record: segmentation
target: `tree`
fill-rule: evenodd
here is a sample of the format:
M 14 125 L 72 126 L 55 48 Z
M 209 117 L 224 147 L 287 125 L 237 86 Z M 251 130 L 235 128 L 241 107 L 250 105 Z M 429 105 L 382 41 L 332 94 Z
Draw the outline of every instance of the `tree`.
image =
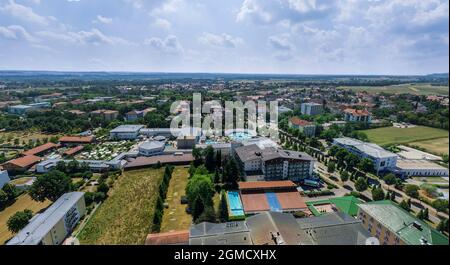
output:
M 449 231 L 448 220 L 449 219 L 443 219 L 443 221 L 442 219 L 436 228 L 438 231 L 442 232 L 447 231 L 447 232 Z
M 72 173 L 77 172 L 79 168 L 79 164 L 77 160 L 72 160 L 67 164 L 67 168 L 68 172 Z
M 221 222 L 226 222 L 228 219 L 228 207 L 225 192 L 222 192 L 221 194 L 221 198 L 219 211 L 218 215 Z
M 202 205 L 207 206 L 213 205 L 212 199 L 215 193 L 211 179 L 208 175 L 194 175 L 188 182 L 186 188 L 186 195 L 188 200 L 189 208 L 195 209 L 196 205 L 201 203 Z M 201 199 L 200 203 L 197 199 Z
M 358 162 L 358 168 L 362 171 L 367 173 L 369 172 L 373 172 L 374 170 L 374 162 L 369 159 L 365 158 L 361 160 L 359 164 Z
M 194 166 L 197 167 L 203 163 L 203 158 L 201 149 L 194 147 L 192 151 L 192 154 L 194 158 Z
M 239 172 L 240 172 L 238 164 L 234 157 L 230 155 L 226 161 L 224 166 L 223 179 L 224 182 L 232 185 L 236 185 L 236 184 L 239 179 Z
M 444 199 L 436 199 L 436 200 L 432 202 L 431 206 L 436 209 L 436 210 L 440 212 L 444 212 L 448 211 L 449 207 L 449 201 Z
M 102 193 L 107 194 L 109 190 L 109 186 L 104 182 L 100 183 L 97 187 L 97 192 L 104 192 Z
M 434 198 L 438 196 L 439 196 L 438 188 L 430 184 L 425 183 L 420 186 L 420 187 L 428 196 Z
M 202 197 L 196 197 L 192 207 L 191 209 L 192 211 L 192 216 L 194 220 L 195 223 L 197 219 L 198 219 L 203 212 L 205 208 L 205 206 L 201 198 Z
M 221 150 L 218 150 L 216 153 L 215 161 L 216 165 L 216 168 L 219 169 L 222 167 L 222 154 Z
M 72 187 L 72 183 L 70 178 L 62 172 L 54 170 L 46 174 L 38 176 L 36 180 L 31 187 L 29 193 L 33 200 L 42 202 L 48 199 L 51 201 L 55 201 L 62 195 L 67 192 L 71 191 Z
M 33 215 L 32 211 L 28 209 L 23 210 L 25 211 L 21 211 L 17 212 L 12 216 L 8 219 L 7 224 L 8 230 L 12 232 L 12 233 L 16 233 L 23 229 L 26 226 Z
M 405 186 L 405 193 L 409 196 L 413 198 L 418 198 L 419 196 L 419 192 L 420 188 L 416 185 L 409 184 Z
M 213 180 L 215 184 L 217 184 L 221 182 L 221 179 L 220 174 L 217 168 L 214 175 L 214 180 Z
M 206 206 L 203 211 L 200 215 L 195 221 L 197 222 L 195 223 L 208 222 L 216 222 L 216 217 L 214 209 L 212 206 Z
M 393 185 L 397 183 L 397 179 L 395 175 L 391 173 L 389 174 L 387 174 L 383 179 L 387 185 Z
M 2 190 L 0 190 L 0 210 L 4 209 L 6 206 L 8 202 L 8 195 Z
M 409 203 L 407 201 L 403 200 L 402 200 L 399 205 L 400 207 L 409 212 L 411 210 L 410 207 Z
M 349 174 L 348 172 L 344 170 L 340 175 L 341 176 L 341 180 L 344 182 L 346 182 L 349 178 Z
M 355 183 L 355 188 L 358 192 L 362 192 L 366 190 L 367 190 L 368 186 L 367 180 L 365 178 L 361 177 L 359 177 Z
M 2 189 L 6 194 L 8 198 L 8 202 L 10 202 L 14 201 L 17 193 L 17 190 L 15 186 L 9 183 L 6 183 L 3 187 Z
M 330 173 L 336 172 L 335 171 L 336 166 L 335 162 L 331 161 L 328 163 L 327 171 Z
M 216 169 L 215 159 L 215 155 L 213 147 L 210 145 L 208 145 L 204 152 L 205 154 L 205 165 L 209 172 L 214 172 L 215 167 Z
M 374 201 L 378 201 L 383 200 L 385 199 L 385 195 L 383 189 L 379 186 L 377 187 L 375 187 L 372 191 L 372 198 Z

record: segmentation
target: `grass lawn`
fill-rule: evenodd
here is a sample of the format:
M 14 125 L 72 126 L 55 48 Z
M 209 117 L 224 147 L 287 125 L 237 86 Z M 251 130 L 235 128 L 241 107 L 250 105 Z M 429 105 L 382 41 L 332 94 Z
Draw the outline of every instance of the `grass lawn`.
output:
M 17 185 L 22 185 L 27 183 L 33 178 L 31 177 L 23 177 L 21 178 L 15 179 L 10 181 L 10 184 Z
M 123 172 L 125 173 L 118 178 L 110 192 L 108 197 L 94 214 L 78 237 L 81 244 L 101 245 L 110 244 L 141 245 L 143 244 L 152 224 L 153 217 L 159 186 L 163 177 L 164 168 L 159 169 L 143 169 Z
M 430 84 L 400 84 L 402 85 L 380 86 L 342 86 L 338 88 L 346 90 L 351 90 L 357 92 L 361 92 L 365 91 L 371 94 L 374 94 L 382 92 L 392 94 L 398 93 L 402 94 L 407 93 L 417 95 L 449 95 L 449 86 L 433 86 Z
M 24 194 L 17 198 L 16 202 L 2 211 L 0 213 L 0 245 L 4 244 L 6 240 L 9 240 L 13 235 L 8 231 L 6 222 L 7 223 L 8 219 L 18 211 L 22 211 L 26 209 L 29 209 L 33 211 L 33 215 L 37 213 L 43 209 L 48 207 L 52 203 L 49 201 L 42 202 L 37 202 L 31 199 L 30 195 Z
M 412 147 L 416 147 L 423 148 L 427 150 L 431 153 L 438 155 L 449 154 L 449 138 L 447 137 L 445 138 L 441 138 L 429 140 L 414 142 L 409 143 L 408 145 Z
M 441 177 L 413 177 L 412 179 L 419 181 L 421 181 L 425 180 L 427 184 L 428 183 L 447 183 L 449 182 L 445 179 Z
M 4 138 L 3 139 L 6 144 L 8 138 L 12 138 L 13 139 L 9 142 L 12 144 L 14 140 L 14 139 L 19 138 L 19 145 L 22 145 L 23 142 L 27 143 L 30 139 L 34 141 L 38 139 L 42 141 L 42 140 L 46 138 L 50 139 L 50 138 L 55 135 L 44 134 L 39 132 L 21 131 L 19 132 L 0 132 L 0 139 Z
M 365 130 L 361 132 L 366 133 L 370 141 L 380 145 L 399 144 L 404 144 L 421 141 L 428 140 L 446 138 L 448 139 L 449 135 L 449 132 L 445 130 L 422 126 L 418 126 L 413 128 L 404 128 L 388 127 L 373 129 Z
M 182 230 L 188 230 L 192 222 L 192 216 L 185 211 L 187 204 L 181 204 L 180 201 L 181 197 L 185 195 L 185 190 L 188 180 L 189 175 L 188 168 L 184 167 L 175 167 L 169 184 L 166 201 L 169 205 L 169 207 L 165 209 L 161 226 L 161 232 L 166 232 Z

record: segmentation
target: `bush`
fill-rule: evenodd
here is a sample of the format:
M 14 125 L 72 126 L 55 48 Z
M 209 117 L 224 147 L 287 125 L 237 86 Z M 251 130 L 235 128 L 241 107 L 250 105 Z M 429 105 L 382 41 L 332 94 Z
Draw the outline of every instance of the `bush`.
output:
M 419 196 L 419 190 L 420 190 L 419 186 L 410 184 L 409 184 L 405 186 L 405 193 L 409 196 L 413 198 L 418 198 Z
M 433 208 L 440 212 L 448 212 L 449 206 L 449 201 L 444 199 L 438 199 L 431 203 Z
M 396 176 L 392 174 L 387 174 L 389 175 L 386 175 L 383 179 L 387 185 L 393 185 L 397 183 L 397 178 Z
M 295 218 L 303 218 L 307 217 L 306 213 L 302 211 L 298 211 L 293 214 Z

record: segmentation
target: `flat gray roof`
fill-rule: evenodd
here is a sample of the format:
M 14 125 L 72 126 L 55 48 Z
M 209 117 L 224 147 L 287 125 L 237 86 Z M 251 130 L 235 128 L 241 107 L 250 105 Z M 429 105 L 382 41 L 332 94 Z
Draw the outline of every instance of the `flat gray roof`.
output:
M 130 133 L 137 132 L 145 126 L 143 125 L 121 125 L 117 127 L 110 131 L 112 133 Z
M 13 238 L 6 245 L 35 245 L 39 244 L 42 240 L 48 233 L 65 215 L 84 195 L 84 192 L 71 192 L 64 194 L 48 208 L 42 213 L 37 215 L 31 219 L 28 225 L 23 229 Z
M 378 145 L 373 143 L 368 143 L 355 139 L 345 137 L 341 138 L 337 138 L 333 141 L 339 144 L 347 146 L 351 146 L 368 155 L 377 158 L 397 157 L 397 155 L 384 149 Z

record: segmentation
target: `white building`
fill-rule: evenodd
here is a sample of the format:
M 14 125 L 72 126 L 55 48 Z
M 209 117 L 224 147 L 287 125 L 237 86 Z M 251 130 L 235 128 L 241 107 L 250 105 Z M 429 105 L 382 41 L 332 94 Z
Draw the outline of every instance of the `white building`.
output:
M 145 126 L 143 125 L 121 125 L 110 131 L 110 138 L 112 139 L 125 140 L 132 140 L 137 139 L 139 135 L 139 131 Z
M 6 170 L 0 170 L 0 189 L 4 187 L 3 186 L 9 182 L 10 180 L 8 173 Z
M 81 218 L 85 215 L 86 211 L 84 196 L 84 192 L 72 192 L 64 194 L 48 208 L 44 212 L 33 217 L 25 228 L 22 229 L 17 235 L 7 242 L 7 245 L 60 245 L 64 240 L 73 230 Z
M 395 169 L 398 157 L 397 155 L 391 152 L 387 151 L 381 147 L 377 145 L 372 143 L 368 143 L 355 139 L 345 137 L 343 138 L 335 138 L 333 144 L 338 146 L 344 148 L 350 152 L 353 153 L 361 158 L 368 158 L 374 163 L 374 167 L 377 172 L 389 171 Z
M 300 107 L 301 113 L 304 115 L 317 115 L 322 113 L 323 112 L 323 108 L 322 104 L 315 103 L 311 102 L 312 103 L 302 103 Z
M 157 141 L 148 141 L 150 142 L 145 142 L 140 145 L 139 144 L 138 150 L 139 148 L 139 155 L 146 156 L 150 156 L 162 154 L 164 150 L 165 146 L 165 142 Z
M 399 159 L 397 162 L 396 168 L 394 172 L 398 175 L 402 177 L 423 176 L 423 177 L 432 176 L 436 176 L 449 177 L 449 169 L 441 166 L 432 162 L 425 160 L 415 160 Z

